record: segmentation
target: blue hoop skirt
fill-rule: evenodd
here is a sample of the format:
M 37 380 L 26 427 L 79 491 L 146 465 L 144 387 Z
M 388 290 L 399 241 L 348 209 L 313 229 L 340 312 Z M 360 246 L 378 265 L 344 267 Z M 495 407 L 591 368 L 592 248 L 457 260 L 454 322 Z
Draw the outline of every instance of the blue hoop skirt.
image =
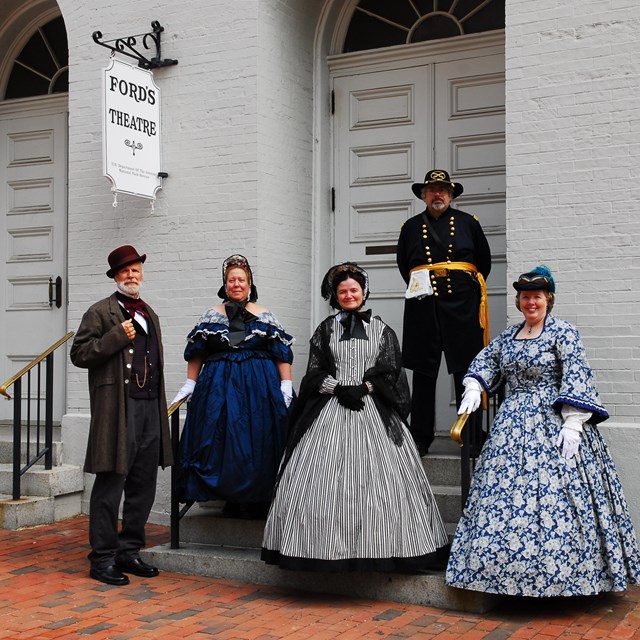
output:
M 246 324 L 246 340 L 236 347 L 230 347 L 228 340 L 228 324 L 224 315 L 211 319 L 212 312 L 207 313 L 200 324 L 190 334 L 185 359 L 208 352 L 190 401 L 179 448 L 178 490 L 180 502 L 220 499 L 241 503 L 270 501 L 277 471 L 286 444 L 288 413 L 280 388 L 280 378 L 276 361 L 291 362 L 290 338 L 270 314 L 260 314 L 258 320 Z M 270 316 L 275 324 L 265 321 L 264 315 Z

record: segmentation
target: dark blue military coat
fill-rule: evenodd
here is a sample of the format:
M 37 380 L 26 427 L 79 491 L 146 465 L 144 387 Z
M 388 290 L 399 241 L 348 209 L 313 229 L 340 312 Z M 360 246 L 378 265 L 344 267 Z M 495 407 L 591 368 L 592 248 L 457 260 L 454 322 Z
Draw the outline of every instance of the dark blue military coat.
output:
M 483 336 L 479 321 L 480 288 L 475 275 L 461 271 L 448 270 L 444 272 L 430 273 L 434 294 L 420 299 L 405 300 L 402 349 L 404 367 L 437 377 L 441 354 L 444 350 L 449 373 L 466 371 L 472 360 L 483 346 Z M 403 278 L 408 284 L 412 269 L 421 265 L 460 261 L 473 263 L 486 280 L 491 268 L 491 256 L 488 243 L 480 224 L 473 215 L 449 207 L 437 220 L 426 211 L 411 218 L 402 226 L 397 248 L 397 264 Z M 440 244 L 430 231 L 423 216 L 428 216 L 429 224 L 439 238 Z

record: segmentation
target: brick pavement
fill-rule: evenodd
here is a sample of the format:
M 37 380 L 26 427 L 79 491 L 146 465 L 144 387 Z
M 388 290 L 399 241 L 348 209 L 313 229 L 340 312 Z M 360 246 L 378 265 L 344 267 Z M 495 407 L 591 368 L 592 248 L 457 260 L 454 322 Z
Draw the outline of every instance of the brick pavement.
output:
M 565 640 L 640 639 L 640 586 L 621 594 L 604 594 L 599 597 L 539 600 L 512 598 L 486 615 L 450 612 L 428 607 L 290 592 L 280 589 L 164 572 L 152 579 L 131 578 L 131 585 L 111 588 L 88 578 L 86 520 L 85 516 L 59 523 L 20 531 L 0 531 L 0 638 L 15 640 L 29 639 L 140 640 L 148 639 L 185 640 L 297 640 L 364 639 L 399 640 L 405 638 L 449 640 L 561 639 Z M 168 541 L 168 528 L 154 525 L 148 527 L 150 546 Z

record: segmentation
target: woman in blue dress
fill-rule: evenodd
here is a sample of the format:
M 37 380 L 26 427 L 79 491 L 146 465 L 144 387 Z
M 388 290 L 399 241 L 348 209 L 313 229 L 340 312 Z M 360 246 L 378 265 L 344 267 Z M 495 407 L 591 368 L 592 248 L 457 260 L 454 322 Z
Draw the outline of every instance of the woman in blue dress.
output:
M 243 256 L 235 254 L 223 262 L 223 285 L 218 294 L 223 303 L 205 312 L 188 336 L 184 356 L 188 363 L 187 380 L 173 401 L 190 396 L 186 420 L 180 441 L 178 468 L 178 489 L 181 502 L 223 499 L 227 501 L 225 513 L 232 516 L 265 517 L 278 468 L 287 439 L 288 407 L 292 399 L 291 367 L 293 338 L 287 334 L 269 309 L 256 304 L 257 294 L 249 264 Z
M 605 591 L 622 591 L 640 578 L 640 561 L 635 534 L 616 469 L 607 447 L 596 425 L 609 417 L 600 401 L 578 332 L 572 325 L 551 315 L 556 286 L 550 271 L 543 266 L 521 275 L 513 285 L 517 291 L 516 306 L 524 314 L 524 321 L 505 330 L 475 357 L 464 380 L 466 390 L 458 413 L 469 413 L 479 405 L 481 390 L 491 393 L 506 382 L 506 395 L 485 443 L 472 479 L 469 497 L 453 541 L 446 577 L 450 586 L 492 593 L 538 597 L 590 595 Z

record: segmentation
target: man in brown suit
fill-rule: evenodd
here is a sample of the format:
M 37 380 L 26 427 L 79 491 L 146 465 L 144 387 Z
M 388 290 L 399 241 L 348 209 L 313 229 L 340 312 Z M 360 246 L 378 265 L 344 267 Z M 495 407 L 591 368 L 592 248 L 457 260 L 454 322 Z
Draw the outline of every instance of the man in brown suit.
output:
M 115 293 L 91 306 L 84 315 L 70 351 L 71 360 L 76 366 L 88 369 L 91 417 L 89 437 L 84 470 L 96 475 L 90 499 L 89 529 L 91 577 L 112 586 L 129 584 L 127 573 L 150 578 L 158 575 L 158 570 L 143 561 L 138 553 L 145 543 L 145 527 L 155 496 L 158 466 L 172 465 L 172 457 L 164 384 L 162 340 L 158 316 L 140 297 L 139 290 L 143 280 L 143 263 L 147 259 L 128 244 L 114 250 L 108 257 L 110 267 L 106 274 L 115 281 L 117 288 Z M 123 494 L 122 527 L 118 533 L 118 513 Z

